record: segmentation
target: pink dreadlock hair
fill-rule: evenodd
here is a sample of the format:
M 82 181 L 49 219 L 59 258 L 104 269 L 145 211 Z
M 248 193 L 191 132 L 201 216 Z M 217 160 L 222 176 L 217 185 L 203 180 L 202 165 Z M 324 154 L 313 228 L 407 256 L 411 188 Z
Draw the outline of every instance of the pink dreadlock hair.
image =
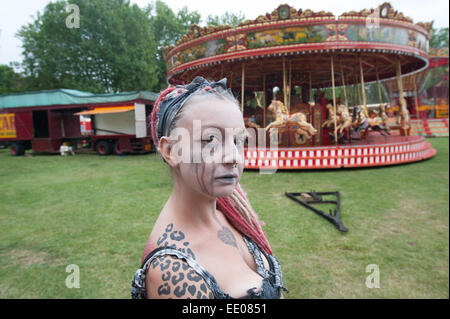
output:
M 240 232 L 254 241 L 258 246 L 262 250 L 271 256 L 272 252 L 265 233 L 262 227 L 263 223 L 253 209 L 240 185 L 238 184 L 232 194 L 225 198 L 217 198 L 216 203 L 217 208 L 221 211 L 232 225 Z M 183 89 L 173 87 L 169 87 L 161 92 L 154 105 L 150 118 L 151 132 L 154 145 L 159 152 L 158 124 L 158 120 L 157 116 L 160 104 L 168 94 L 175 90 L 180 90 L 176 93 L 181 93 Z M 240 110 L 240 107 L 233 95 L 226 91 L 216 91 L 207 86 L 201 90 L 197 95 L 201 95 L 207 91 L 214 91 L 215 96 L 228 98 L 236 104 Z M 171 127 L 172 129 L 177 120 L 181 112 L 180 111 L 173 121 Z M 171 129 L 169 129 L 169 134 Z

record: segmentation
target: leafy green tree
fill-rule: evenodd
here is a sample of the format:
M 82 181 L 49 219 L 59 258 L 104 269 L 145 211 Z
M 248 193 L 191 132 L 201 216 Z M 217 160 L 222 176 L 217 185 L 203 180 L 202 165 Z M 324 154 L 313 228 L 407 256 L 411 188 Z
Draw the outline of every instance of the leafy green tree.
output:
M 0 65 L 0 94 L 12 93 L 15 92 L 20 91 L 20 86 L 21 78 L 19 74 L 15 72 L 13 68 L 7 65 Z
M 430 47 L 434 48 L 449 47 L 449 28 L 447 27 L 448 28 L 433 29 L 432 35 L 431 36 L 429 42 Z
M 149 14 L 149 24 L 157 44 L 157 50 L 154 57 L 156 64 L 155 77 L 157 81 L 155 85 L 151 89 L 158 91 L 167 87 L 166 75 L 167 71 L 162 49 L 164 46 L 175 45 L 178 40 L 189 31 L 191 24 L 199 24 L 201 17 L 199 13 L 195 11 L 190 12 L 185 6 L 175 14 L 171 8 L 162 1 L 158 0 L 152 3 L 148 6 L 147 10 Z
M 445 66 L 441 66 L 431 69 L 428 73 L 425 82 L 423 86 L 424 89 L 428 89 L 433 87 L 436 86 L 441 86 L 448 87 L 448 65 L 443 65 Z
M 156 45 L 153 33 L 148 22 L 148 12 L 135 5 L 131 5 L 128 0 L 71 0 L 70 4 L 78 5 L 80 16 L 80 23 L 79 28 L 68 28 L 66 22 L 71 12 L 65 11 L 70 2 L 63 0 L 47 4 L 42 14 L 38 12 L 34 21 L 22 27 L 18 33 L 18 37 L 22 40 L 23 54 L 23 60 L 22 67 L 30 88 L 39 89 L 69 88 L 95 92 L 128 91 L 148 89 L 154 87 L 156 80 L 154 76 L 156 69 L 154 61 Z
M 245 20 L 245 16 L 241 11 L 236 14 L 228 11 L 224 14 L 220 16 L 216 15 L 208 15 L 206 22 L 207 25 L 213 25 L 217 26 L 222 25 L 229 25 L 233 27 L 237 27 L 239 24 Z

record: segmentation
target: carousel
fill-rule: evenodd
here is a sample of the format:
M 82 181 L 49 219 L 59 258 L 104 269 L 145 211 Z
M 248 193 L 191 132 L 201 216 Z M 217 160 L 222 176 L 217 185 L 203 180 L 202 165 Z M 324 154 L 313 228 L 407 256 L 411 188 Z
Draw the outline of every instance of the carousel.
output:
M 227 25 L 203 27 L 192 25 L 189 32 L 173 46 L 163 48 L 168 70 L 167 79 L 170 84 L 182 84 L 190 82 L 196 76 L 217 80 L 226 77 L 230 88 L 239 98 L 246 126 L 255 129 L 258 141 L 264 140 L 264 145 L 249 143 L 245 149 L 245 169 L 312 169 L 381 166 L 419 161 L 434 156 L 436 152 L 422 136 L 411 136 L 410 114 L 405 99 L 399 98 L 399 111 L 396 118 L 389 117 L 382 96 L 382 81 L 395 81 L 399 96 L 403 96 L 403 77 L 421 72 L 428 67 L 428 43 L 431 24 L 413 23 L 411 19 L 394 10 L 388 2 L 374 9 L 348 12 L 336 18 L 331 12 L 296 9 L 287 5 L 281 5 L 272 12 L 241 23 L 236 28 Z M 379 102 L 375 108 L 368 106 L 366 88 L 367 83 L 377 83 Z

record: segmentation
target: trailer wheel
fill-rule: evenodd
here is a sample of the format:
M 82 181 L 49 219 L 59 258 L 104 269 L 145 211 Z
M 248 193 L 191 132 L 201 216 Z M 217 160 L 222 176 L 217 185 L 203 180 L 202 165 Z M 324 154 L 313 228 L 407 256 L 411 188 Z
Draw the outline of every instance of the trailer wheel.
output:
M 25 151 L 24 145 L 22 143 L 16 142 L 11 144 L 11 155 L 14 156 L 20 156 L 24 155 Z
M 116 140 L 113 145 L 113 148 L 112 149 L 114 154 L 118 155 L 122 155 L 124 153 L 121 149 L 120 151 L 119 142 L 119 140 Z
M 97 142 L 96 146 L 96 150 L 99 155 L 107 155 L 111 154 L 112 149 L 111 145 L 108 141 L 104 140 L 100 140 L 102 141 Z

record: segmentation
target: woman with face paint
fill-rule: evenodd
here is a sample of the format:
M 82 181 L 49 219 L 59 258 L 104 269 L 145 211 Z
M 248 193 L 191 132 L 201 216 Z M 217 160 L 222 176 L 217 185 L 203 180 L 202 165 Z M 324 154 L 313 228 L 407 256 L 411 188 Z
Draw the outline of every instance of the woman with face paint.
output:
M 272 253 L 260 220 L 254 211 L 239 184 L 242 175 L 244 158 L 243 149 L 246 132 L 241 111 L 237 101 L 226 87 L 226 78 L 216 82 L 210 82 L 197 76 L 189 85 L 167 88 L 160 95 L 151 114 L 152 137 L 157 149 L 172 171 L 173 181 L 173 192 L 163 208 L 150 235 L 143 254 L 141 268 L 137 270 L 133 278 L 131 292 L 133 298 L 189 298 L 193 299 L 216 298 L 282 298 L 282 290 L 288 291 L 283 285 L 280 264 Z

